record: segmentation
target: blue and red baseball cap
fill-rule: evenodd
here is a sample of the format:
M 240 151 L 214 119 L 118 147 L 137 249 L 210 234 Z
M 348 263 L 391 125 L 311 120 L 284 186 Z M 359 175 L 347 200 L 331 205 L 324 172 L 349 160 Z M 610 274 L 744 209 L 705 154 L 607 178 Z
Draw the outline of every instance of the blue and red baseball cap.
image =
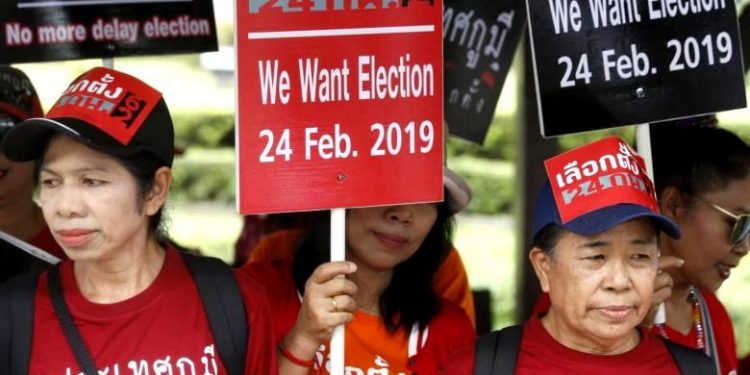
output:
M 536 196 L 532 223 L 533 239 L 543 229 L 549 225 L 554 224 L 572 232 L 582 235 L 594 235 L 608 230 L 618 225 L 633 219 L 646 217 L 652 219 L 658 229 L 675 239 L 682 235 L 678 226 L 668 218 L 660 214 L 652 181 L 646 173 L 643 160 L 626 142 L 616 137 L 608 137 L 548 159 L 545 163 L 548 179 Z
M 84 73 L 74 80 L 49 111 L 45 117 L 35 117 L 27 119 L 12 127 L 5 136 L 2 143 L 2 151 L 9 159 L 17 161 L 29 161 L 41 157 L 48 138 L 56 133 L 65 134 L 74 138 L 93 149 L 107 154 L 126 157 L 144 152 L 155 156 L 163 165 L 171 166 L 174 158 L 174 130 L 171 117 L 161 93 L 150 86 L 134 77 L 116 70 L 102 67 L 96 67 Z

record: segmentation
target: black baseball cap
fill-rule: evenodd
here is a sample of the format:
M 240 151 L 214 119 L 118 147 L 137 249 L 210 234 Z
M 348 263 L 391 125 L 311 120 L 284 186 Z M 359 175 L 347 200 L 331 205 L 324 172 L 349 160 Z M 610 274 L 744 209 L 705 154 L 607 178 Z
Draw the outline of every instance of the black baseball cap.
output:
M 43 110 L 37 93 L 32 83 L 27 75 L 22 71 L 18 69 L 10 67 L 0 67 L 0 142 L 11 127 L 21 121 L 31 117 L 39 117 L 43 116 Z
M 110 68 L 96 67 L 84 73 L 74 80 L 53 106 L 45 117 L 34 117 L 25 120 L 10 129 L 4 138 L 2 144 L 3 153 L 11 160 L 20 161 L 36 160 L 42 156 L 47 139 L 56 133 L 65 134 L 100 152 L 117 156 L 130 156 L 144 152 L 150 153 L 167 166 L 171 167 L 174 157 L 174 131 L 171 116 L 161 93 L 145 83 L 127 74 Z

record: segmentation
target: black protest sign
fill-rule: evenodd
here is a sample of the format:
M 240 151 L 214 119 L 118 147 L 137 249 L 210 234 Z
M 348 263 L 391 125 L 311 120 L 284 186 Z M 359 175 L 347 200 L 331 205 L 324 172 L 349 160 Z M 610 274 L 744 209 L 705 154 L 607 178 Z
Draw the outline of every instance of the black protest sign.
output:
M 535 73 L 543 136 L 552 136 L 688 116 L 746 107 L 743 69 L 735 6 L 733 0 L 545 0 L 527 2 L 533 47 Z
M 522 31 L 525 25 L 525 12 L 523 0 L 445 0 L 443 14 L 444 74 L 444 96 L 445 118 L 451 134 L 482 144 L 493 117 L 500 94 Z
M 201 52 L 217 49 L 216 30 L 212 0 L 186 0 L 180 1 L 158 0 L 9 0 L 0 2 L 0 37 L 2 49 L 0 64 L 106 57 Z

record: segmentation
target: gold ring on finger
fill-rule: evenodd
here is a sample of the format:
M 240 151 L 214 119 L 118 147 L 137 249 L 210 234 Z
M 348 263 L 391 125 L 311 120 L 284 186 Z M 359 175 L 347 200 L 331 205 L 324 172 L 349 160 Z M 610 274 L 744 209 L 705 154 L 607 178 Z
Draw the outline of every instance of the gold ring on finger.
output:
M 332 306 L 332 311 L 334 312 L 338 312 L 337 301 L 336 303 L 335 297 L 330 297 L 330 301 Z

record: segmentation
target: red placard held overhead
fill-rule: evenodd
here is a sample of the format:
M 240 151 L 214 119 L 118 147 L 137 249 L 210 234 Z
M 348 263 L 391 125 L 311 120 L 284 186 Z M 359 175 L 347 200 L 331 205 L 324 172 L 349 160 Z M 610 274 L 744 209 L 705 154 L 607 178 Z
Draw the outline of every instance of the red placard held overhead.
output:
M 296 211 L 437 201 L 443 199 L 442 175 L 443 131 L 442 10 L 441 2 L 429 0 L 312 0 L 308 1 L 242 0 L 237 2 L 237 70 L 238 88 L 237 127 L 239 212 L 245 214 Z

